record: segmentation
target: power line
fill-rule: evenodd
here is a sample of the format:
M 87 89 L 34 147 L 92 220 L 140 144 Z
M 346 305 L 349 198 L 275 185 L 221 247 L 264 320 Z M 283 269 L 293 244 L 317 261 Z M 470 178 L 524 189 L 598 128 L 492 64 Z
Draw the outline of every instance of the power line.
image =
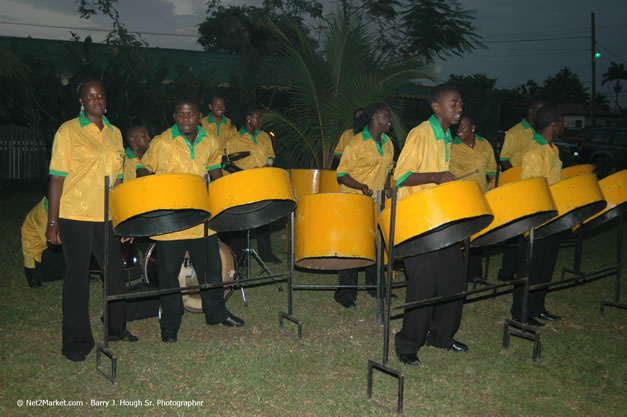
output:
M 51 25 L 35 24 L 0 21 L 0 24 L 4 24 L 22 26 L 32 27 L 51 28 L 56 29 L 79 30 L 89 31 L 104 32 L 110 32 L 112 29 L 105 29 L 89 27 L 83 27 L 61 26 Z M 138 33 L 142 35 L 169 36 L 177 37 L 181 37 L 198 38 L 198 35 L 185 34 L 173 33 L 151 32 L 147 32 L 133 31 L 129 30 L 129 32 L 134 33 Z
M 505 40 L 490 40 L 482 41 L 482 43 L 511 43 L 532 42 L 536 42 L 556 40 L 560 40 L 581 39 L 589 39 L 589 36 L 574 36 L 570 37 L 561 37 L 545 38 L 527 39 Z
M 597 40 L 596 43 L 600 45 L 611 54 L 622 60 L 623 62 L 626 60 L 612 51 L 607 47 L 603 44 Z

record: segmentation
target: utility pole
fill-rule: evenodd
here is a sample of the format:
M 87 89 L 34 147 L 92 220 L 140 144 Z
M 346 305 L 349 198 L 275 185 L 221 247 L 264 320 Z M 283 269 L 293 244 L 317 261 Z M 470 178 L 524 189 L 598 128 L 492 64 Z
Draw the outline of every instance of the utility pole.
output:
M 591 52 L 592 68 L 591 107 L 591 127 L 595 128 L 596 124 L 596 63 L 596 50 L 595 27 L 595 14 L 591 12 Z

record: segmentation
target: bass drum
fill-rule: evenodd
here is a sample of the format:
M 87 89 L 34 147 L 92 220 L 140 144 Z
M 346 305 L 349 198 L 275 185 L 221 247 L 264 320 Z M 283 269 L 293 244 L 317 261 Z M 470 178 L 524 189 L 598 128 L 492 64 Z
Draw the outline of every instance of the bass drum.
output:
M 158 261 L 155 249 L 155 244 L 153 241 L 147 249 L 143 267 L 145 282 L 149 285 L 158 286 Z M 219 249 L 222 268 L 222 282 L 234 280 L 236 272 L 235 257 L 230 247 L 219 240 Z M 186 252 L 178 277 L 180 287 L 183 288 L 200 285 L 188 252 Z M 202 312 L 202 303 L 199 291 L 195 291 L 182 294 L 184 308 L 188 311 L 196 313 Z M 229 293 L 230 289 L 225 287 L 224 292 L 225 297 Z

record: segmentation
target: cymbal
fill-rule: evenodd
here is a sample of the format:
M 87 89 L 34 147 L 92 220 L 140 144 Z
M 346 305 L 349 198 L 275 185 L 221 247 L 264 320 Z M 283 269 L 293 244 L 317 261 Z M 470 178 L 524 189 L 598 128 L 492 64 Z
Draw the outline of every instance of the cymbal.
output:
M 249 151 L 243 151 L 239 152 L 231 153 L 225 156 L 232 162 L 234 162 L 247 157 L 249 156 L 251 152 Z

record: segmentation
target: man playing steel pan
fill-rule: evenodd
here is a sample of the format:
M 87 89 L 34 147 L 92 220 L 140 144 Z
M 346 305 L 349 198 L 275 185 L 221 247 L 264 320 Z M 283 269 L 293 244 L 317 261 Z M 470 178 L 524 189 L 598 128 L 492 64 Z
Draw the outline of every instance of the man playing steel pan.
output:
M 222 150 L 214 137 L 208 136 L 199 124 L 202 115 L 198 110 L 198 102 L 189 98 L 177 100 L 173 116 L 176 123 L 172 127 L 153 139 L 141 162 L 145 168 L 138 169 L 138 177 L 148 174 L 181 173 L 194 174 L 203 177 L 208 173 L 213 180 L 222 176 L 221 165 Z M 160 288 L 179 288 L 178 276 L 186 251 L 190 253 L 191 261 L 202 284 L 204 274 L 203 255 L 207 258 L 207 283 L 212 284 L 221 282 L 221 263 L 218 246 L 218 240 L 214 231 L 210 230 L 207 239 L 207 252 L 203 254 L 204 223 L 185 230 L 153 237 L 157 242 L 156 248 L 159 255 L 158 275 Z M 231 327 L 241 327 L 245 322 L 228 311 L 225 305 L 222 287 L 200 291 L 206 323 L 210 325 L 220 324 Z M 184 309 L 181 293 L 165 294 L 160 297 L 162 310 L 160 324 L 162 342 L 175 343 Z
M 451 85 L 444 84 L 434 87 L 431 94 L 431 106 L 434 113 L 430 118 L 413 129 L 408 135 L 398 160 L 394 175 L 400 198 L 457 179 L 449 170 L 450 151 L 452 138 L 448 127 L 459 123 L 462 111 L 462 99 L 458 90 Z M 448 302 L 405 310 L 402 329 L 395 335 L 395 345 L 397 356 L 401 362 L 410 365 L 419 365 L 418 351 L 424 344 L 456 352 L 467 352 L 469 347 L 453 338 L 460 325 L 463 300 L 454 300 Z M 404 263 L 407 278 L 406 303 L 413 302 L 439 296 L 447 296 L 463 291 L 465 283 L 463 257 L 459 244 L 430 252 L 405 258 Z

